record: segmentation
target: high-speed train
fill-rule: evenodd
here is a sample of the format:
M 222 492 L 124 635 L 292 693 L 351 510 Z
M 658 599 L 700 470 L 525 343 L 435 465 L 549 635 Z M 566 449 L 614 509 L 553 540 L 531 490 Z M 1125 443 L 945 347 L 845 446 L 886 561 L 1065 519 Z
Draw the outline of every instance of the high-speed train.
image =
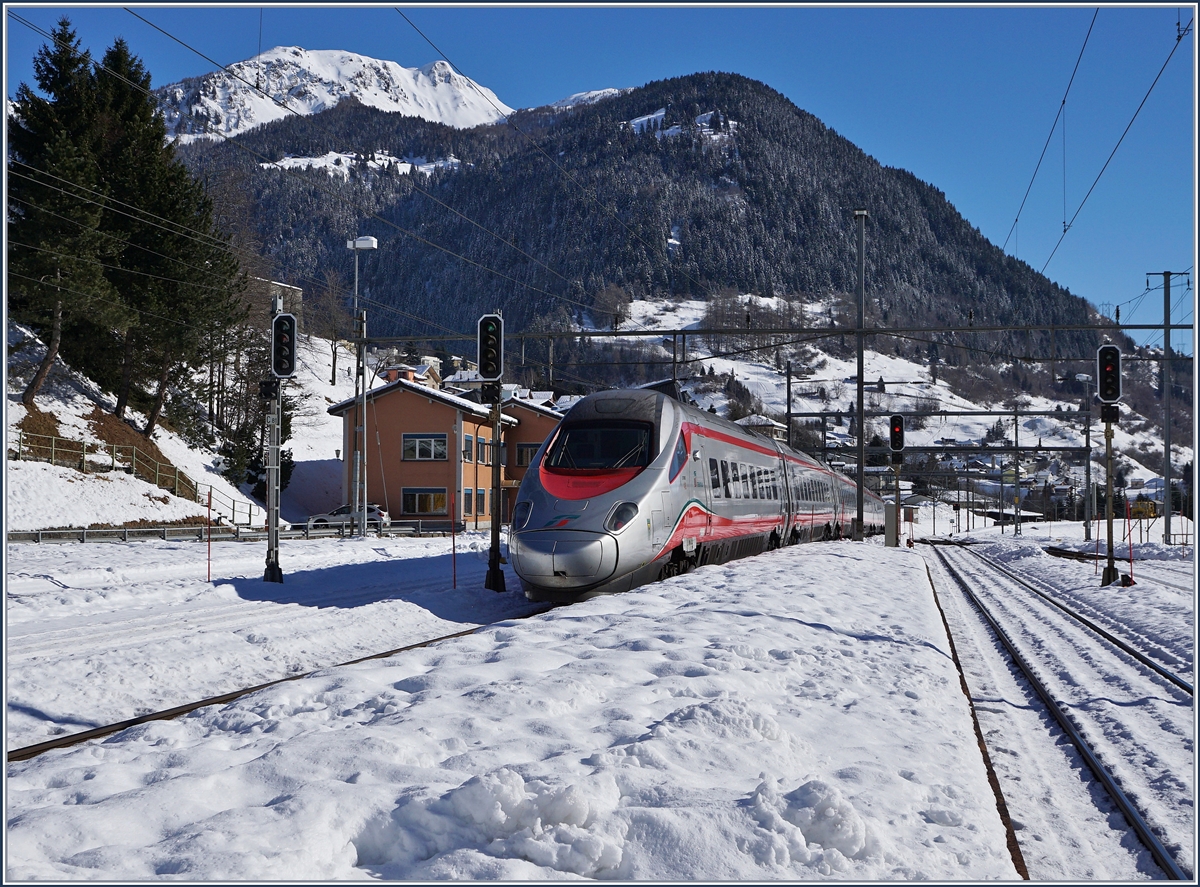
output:
M 509 533 L 509 559 L 530 600 L 565 601 L 625 590 L 711 563 L 721 563 L 787 544 L 849 535 L 857 509 L 856 484 L 810 457 L 659 392 L 639 389 L 605 391 L 584 397 L 567 414 L 537 452 L 519 488 Z M 884 521 L 883 500 L 864 489 L 864 533 L 882 532 Z

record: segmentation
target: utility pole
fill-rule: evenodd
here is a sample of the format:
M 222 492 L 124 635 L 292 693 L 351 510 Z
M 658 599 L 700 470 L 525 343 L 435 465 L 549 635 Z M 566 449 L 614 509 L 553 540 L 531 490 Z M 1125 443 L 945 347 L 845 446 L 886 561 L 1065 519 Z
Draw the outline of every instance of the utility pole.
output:
M 354 429 L 353 450 L 353 499 L 354 511 L 358 516 L 360 533 L 365 538 L 367 530 L 367 497 L 366 482 L 367 464 L 365 450 L 366 440 L 365 417 L 367 381 L 366 376 L 366 313 L 358 311 L 359 251 L 378 248 L 378 240 L 373 236 L 360 236 L 346 243 L 347 248 L 353 251 L 355 267 L 354 273 L 353 314 L 359 330 L 356 352 L 356 383 L 355 400 L 359 403 L 358 422 Z M 353 536 L 353 518 L 350 530 Z
M 786 366 L 786 416 L 787 426 L 786 441 L 789 448 L 793 448 L 792 415 L 792 368 L 791 361 L 788 360 Z
M 1107 564 L 1102 575 L 1101 586 L 1108 586 L 1117 582 L 1119 578 L 1119 572 L 1115 566 L 1114 557 L 1113 526 L 1113 473 L 1112 446 L 1113 436 L 1112 421 L 1107 414 L 1111 407 L 1111 412 L 1116 412 L 1117 408 L 1116 404 L 1106 404 L 1101 408 L 1105 424 L 1106 480 L 1107 560 Z
M 865 464 L 864 363 L 865 291 L 865 223 L 868 213 L 866 209 L 858 209 L 853 212 L 857 223 L 858 277 L 857 282 L 857 476 L 856 504 L 857 508 L 853 531 L 853 541 L 863 541 Z
M 363 538 L 367 536 L 368 503 L 367 482 L 368 468 L 367 451 L 366 406 L 368 389 L 366 359 L 367 313 L 365 309 L 360 312 L 359 370 L 360 376 L 359 424 L 358 432 L 361 436 L 360 462 L 361 472 L 359 487 L 361 492 L 360 533 Z
M 1085 397 L 1081 410 L 1085 423 L 1085 502 L 1084 541 L 1091 541 L 1091 522 L 1093 518 L 1093 501 L 1091 475 L 1091 452 L 1090 433 L 1092 396 L 1091 392 L 1094 379 L 1091 375 L 1079 373 L 1075 375 L 1074 380 L 1085 383 Z
M 1164 419 L 1164 543 L 1171 544 L 1171 520 L 1172 508 L 1171 485 L 1171 403 L 1172 392 L 1170 328 L 1171 298 L 1171 276 L 1180 276 L 1187 272 L 1177 272 L 1163 271 L 1164 314 L 1163 323 L 1163 333 L 1164 349 L 1161 377 Z
M 502 431 L 501 396 L 498 392 L 493 407 L 492 475 L 492 501 L 490 511 L 491 522 L 490 533 L 489 565 L 485 580 L 485 587 L 499 593 L 505 592 L 506 588 L 500 555 L 500 531 L 502 518 L 501 455 L 503 446 L 501 437 Z M 500 391 L 500 383 L 496 381 L 494 390 Z
M 1021 535 L 1021 522 L 1020 518 L 1021 506 L 1021 486 L 1020 479 L 1021 469 L 1019 439 L 1019 401 L 1014 399 L 1014 522 L 1014 535 Z

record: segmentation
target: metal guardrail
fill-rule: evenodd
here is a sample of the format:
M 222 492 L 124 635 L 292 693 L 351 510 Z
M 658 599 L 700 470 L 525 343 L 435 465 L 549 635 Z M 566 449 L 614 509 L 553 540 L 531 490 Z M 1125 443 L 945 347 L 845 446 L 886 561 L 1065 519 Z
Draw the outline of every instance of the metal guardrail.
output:
M 151 539 L 160 540 L 225 541 L 264 541 L 267 537 L 267 530 L 250 528 L 244 526 L 220 524 L 211 526 L 203 525 L 120 528 L 66 528 L 31 531 L 11 531 L 6 534 L 8 542 L 56 543 L 73 542 L 125 542 Z M 370 527 L 368 536 L 443 536 L 451 533 L 450 522 L 444 520 L 432 521 L 397 521 L 382 529 Z M 344 538 L 352 535 L 350 525 L 298 525 L 278 531 L 280 539 L 309 539 L 339 537 Z M 462 521 L 454 523 L 454 532 L 461 533 L 466 530 Z
M 216 490 L 209 484 L 198 483 L 176 467 L 153 460 L 132 445 L 100 444 L 30 433 L 23 430 L 10 428 L 8 434 L 8 453 L 10 458 L 45 462 L 75 469 L 85 473 L 100 473 L 123 470 L 177 496 L 202 505 L 210 505 L 217 514 L 235 525 L 250 526 L 261 522 L 265 527 L 266 511 L 253 503 L 241 502 Z

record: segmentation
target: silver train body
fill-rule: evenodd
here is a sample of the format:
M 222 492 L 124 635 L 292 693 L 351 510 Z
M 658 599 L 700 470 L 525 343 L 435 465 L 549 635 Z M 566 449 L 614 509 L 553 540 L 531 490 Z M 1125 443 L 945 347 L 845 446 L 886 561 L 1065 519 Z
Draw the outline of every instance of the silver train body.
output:
M 749 432 L 735 424 L 657 392 L 639 389 L 600 392 L 582 399 L 567 414 L 534 457 L 518 490 L 509 537 L 509 559 L 531 600 L 568 601 L 628 589 L 711 563 L 721 563 L 788 544 L 841 537 L 850 533 L 857 510 L 856 483 L 806 455 Z M 864 489 L 864 533 L 883 532 L 884 501 Z

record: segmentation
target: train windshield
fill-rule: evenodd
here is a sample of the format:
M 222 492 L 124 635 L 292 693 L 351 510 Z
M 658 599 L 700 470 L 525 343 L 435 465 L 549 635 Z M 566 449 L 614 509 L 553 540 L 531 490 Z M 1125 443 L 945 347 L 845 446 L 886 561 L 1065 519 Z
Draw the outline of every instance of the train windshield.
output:
M 651 443 L 653 428 L 649 423 L 604 421 L 576 423 L 562 428 L 548 451 L 543 464 L 548 468 L 556 470 L 605 470 L 641 468 L 649 464 L 653 455 Z

